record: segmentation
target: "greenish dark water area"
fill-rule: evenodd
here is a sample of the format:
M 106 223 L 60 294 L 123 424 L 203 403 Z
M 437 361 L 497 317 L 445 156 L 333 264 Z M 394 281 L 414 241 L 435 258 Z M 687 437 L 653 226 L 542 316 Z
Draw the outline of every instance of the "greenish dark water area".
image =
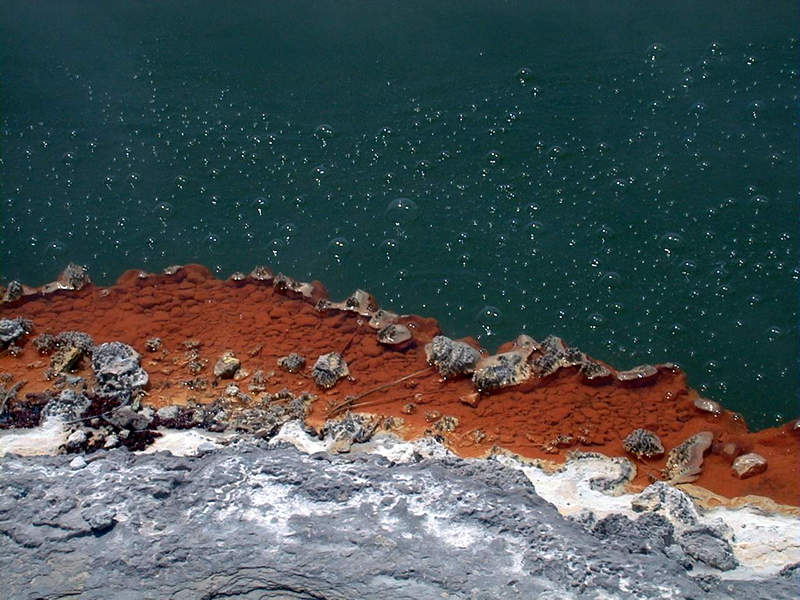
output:
M 524 330 L 539 338 L 554 332 L 590 354 L 623 368 L 646 362 L 676 361 L 688 371 L 691 384 L 761 428 L 798 415 L 798 13 L 795 2 L 616 3 L 506 2 L 275 2 L 253 3 L 6 1 L 0 7 L 2 278 L 37 284 L 53 279 L 68 260 L 87 264 L 96 281 L 110 284 L 125 268 L 159 269 L 173 263 L 202 262 L 223 276 L 264 262 L 297 278 L 322 280 L 336 299 L 361 286 L 394 309 L 436 317 L 451 336 L 476 335 L 490 350 Z

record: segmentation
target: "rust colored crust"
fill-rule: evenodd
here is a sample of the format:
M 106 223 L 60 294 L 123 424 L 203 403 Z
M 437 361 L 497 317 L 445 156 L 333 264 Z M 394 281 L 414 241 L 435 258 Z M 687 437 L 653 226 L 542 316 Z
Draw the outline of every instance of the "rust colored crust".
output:
M 285 387 L 295 393 L 308 391 L 318 395 L 308 422 L 320 427 L 331 405 L 427 367 L 423 345 L 440 332 L 436 320 L 414 316 L 400 318 L 416 337 L 414 346 L 399 351 L 380 345 L 367 319 L 350 312 L 319 313 L 309 301 L 278 294 L 268 281 L 219 281 L 204 267 L 190 264 L 173 275 L 140 275 L 139 271 L 126 271 L 114 286 L 29 296 L 1 307 L 2 316 L 33 319 L 37 333 L 79 330 L 91 334 L 97 343 L 119 339 L 138 349 L 151 379 L 148 402 L 156 407 L 192 401 L 210 402 L 220 395 L 227 382 L 213 382 L 213 364 L 226 349 L 233 350 L 250 376 L 238 382 L 244 392 L 257 369 L 269 375 L 267 389 L 273 393 Z M 442 381 L 434 369 L 362 398 L 371 403 L 360 411 L 403 418 L 402 434 L 409 439 L 438 432 L 430 421 L 433 411 L 459 419 L 454 431 L 442 434 L 450 448 L 464 457 L 485 456 L 495 445 L 530 458 L 562 459 L 569 451 L 578 449 L 625 456 L 621 440 L 639 426 L 657 432 L 668 450 L 695 433 L 706 430 L 715 432 L 715 451 L 708 455 L 697 484 L 725 497 L 764 495 L 779 503 L 800 506 L 800 436 L 787 425 L 750 434 L 743 421 L 727 411 L 718 416 L 700 412 L 692 403 L 698 394 L 689 388 L 684 374 L 663 369 L 653 385 L 631 388 L 583 384 L 575 367 L 544 380 L 537 379 L 478 398 L 475 407 L 465 402 L 475 390 L 468 379 Z M 28 380 L 20 395 L 50 388 L 44 376 L 50 357 L 39 356 L 28 338 L 20 356 L 0 355 L 0 372 L 12 373 L 15 381 Z M 319 390 L 308 375 L 317 356 L 332 351 L 342 352 L 349 365 L 352 380 L 342 380 L 329 391 Z M 731 475 L 730 460 L 720 450 L 730 440 L 743 451 L 757 452 L 768 459 L 767 472 L 742 481 Z M 198 375 L 190 374 L 183 342 L 189 339 L 200 340 L 199 354 L 207 362 Z M 307 358 L 306 371 L 289 375 L 277 367 L 276 359 L 295 351 Z M 643 487 L 665 466 L 662 459 L 638 463 L 636 486 Z M 183 383 L 197 377 L 209 380 L 206 391 L 192 390 Z M 163 350 L 148 353 L 144 342 L 153 336 L 163 339 Z M 86 359 L 78 372 L 90 373 Z

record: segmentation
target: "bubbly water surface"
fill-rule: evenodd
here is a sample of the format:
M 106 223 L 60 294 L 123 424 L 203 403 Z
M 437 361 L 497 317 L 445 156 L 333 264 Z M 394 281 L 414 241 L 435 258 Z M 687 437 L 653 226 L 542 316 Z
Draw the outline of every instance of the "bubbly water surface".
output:
M 291 2 L 238 3 L 6 1 L 0 7 L 2 111 L 2 161 L 0 173 L 2 277 L 34 284 L 52 279 L 68 260 L 86 263 L 99 283 L 110 283 L 125 268 L 159 269 L 174 263 L 201 261 L 223 276 L 261 262 L 299 278 L 320 278 L 337 297 L 363 286 L 396 310 L 435 316 L 452 336 L 475 334 L 489 349 L 523 331 L 542 337 L 552 332 L 622 369 L 642 362 L 676 361 L 689 372 L 692 384 L 761 427 L 797 415 L 798 153 L 798 19 L 794 2 L 675 2 L 665 6 L 608 2 Z

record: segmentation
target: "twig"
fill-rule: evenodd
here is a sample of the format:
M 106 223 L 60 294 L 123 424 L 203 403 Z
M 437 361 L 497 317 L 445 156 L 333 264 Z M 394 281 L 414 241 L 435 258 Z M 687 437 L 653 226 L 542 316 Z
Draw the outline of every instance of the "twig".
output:
M 426 368 L 404 376 L 390 382 L 378 386 L 364 392 L 356 396 L 349 396 L 344 401 L 333 407 L 328 411 L 329 416 L 340 412 L 344 409 L 351 408 L 357 406 L 361 406 L 377 404 L 383 402 L 383 400 L 367 403 L 362 403 L 355 405 L 354 403 L 368 395 L 381 390 L 386 389 L 404 381 L 423 374 L 434 367 L 426 367 Z

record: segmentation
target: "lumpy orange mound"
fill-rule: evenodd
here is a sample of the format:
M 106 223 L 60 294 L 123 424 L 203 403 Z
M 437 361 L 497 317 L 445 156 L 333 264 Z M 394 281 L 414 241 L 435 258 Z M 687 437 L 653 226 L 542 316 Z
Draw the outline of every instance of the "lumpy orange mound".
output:
M 325 295 L 324 287 L 315 281 L 313 299 L 279 293 L 270 282 L 249 278 L 218 281 L 206 267 L 190 264 L 167 276 L 126 271 L 113 286 L 30 295 L 2 306 L 2 317 L 22 317 L 34 320 L 35 334 L 77 330 L 88 332 L 97 343 L 116 340 L 130 344 L 142 354 L 142 362 L 151 377 L 145 401 L 155 407 L 192 402 L 209 403 L 220 396 L 228 382 L 213 380 L 213 365 L 225 350 L 231 350 L 243 363 L 237 383 L 245 393 L 254 373 L 262 370 L 270 393 L 286 388 L 294 393 L 309 392 L 317 395 L 307 422 L 318 428 L 349 397 L 359 398 L 353 410 L 403 419 L 397 431 L 409 440 L 431 434 L 441 436 L 452 450 L 463 457 L 481 457 L 497 446 L 530 458 L 563 459 L 573 450 L 594 451 L 609 455 L 626 455 L 621 442 L 636 427 L 654 431 L 668 451 L 696 432 L 712 431 L 716 440 L 696 484 L 727 497 L 750 495 L 768 496 L 779 503 L 800 506 L 800 435 L 791 424 L 750 433 L 740 416 L 723 410 L 719 415 L 698 411 L 693 402 L 699 395 L 688 386 L 684 372 L 663 368 L 653 383 L 638 387 L 585 384 L 576 367 L 562 369 L 547 379 L 534 379 L 478 397 L 469 378 L 444 380 L 427 363 L 423 346 L 441 331 L 434 319 L 404 315 L 399 321 L 414 334 L 414 344 L 397 350 L 380 344 L 367 319 L 353 312 L 318 311 L 312 302 Z M 19 394 L 42 392 L 53 384 L 44 377 L 50 358 L 39 355 L 29 339 L 18 356 L 0 355 L 0 371 L 27 382 Z M 350 378 L 339 381 L 331 390 L 319 390 L 309 375 L 316 357 L 332 351 L 341 352 L 349 365 Z M 768 460 L 767 472 L 744 480 L 732 476 L 728 444 L 739 452 L 758 452 Z M 655 460 L 639 461 L 635 486 L 646 486 L 664 468 L 665 456 Z M 293 375 L 278 368 L 277 358 L 297 352 L 307 359 L 306 370 Z M 155 352 L 147 351 L 147 339 L 160 337 L 163 346 Z M 185 342 L 200 343 L 191 356 Z M 89 373 L 88 360 L 78 370 Z M 382 387 L 414 373 L 399 383 Z

